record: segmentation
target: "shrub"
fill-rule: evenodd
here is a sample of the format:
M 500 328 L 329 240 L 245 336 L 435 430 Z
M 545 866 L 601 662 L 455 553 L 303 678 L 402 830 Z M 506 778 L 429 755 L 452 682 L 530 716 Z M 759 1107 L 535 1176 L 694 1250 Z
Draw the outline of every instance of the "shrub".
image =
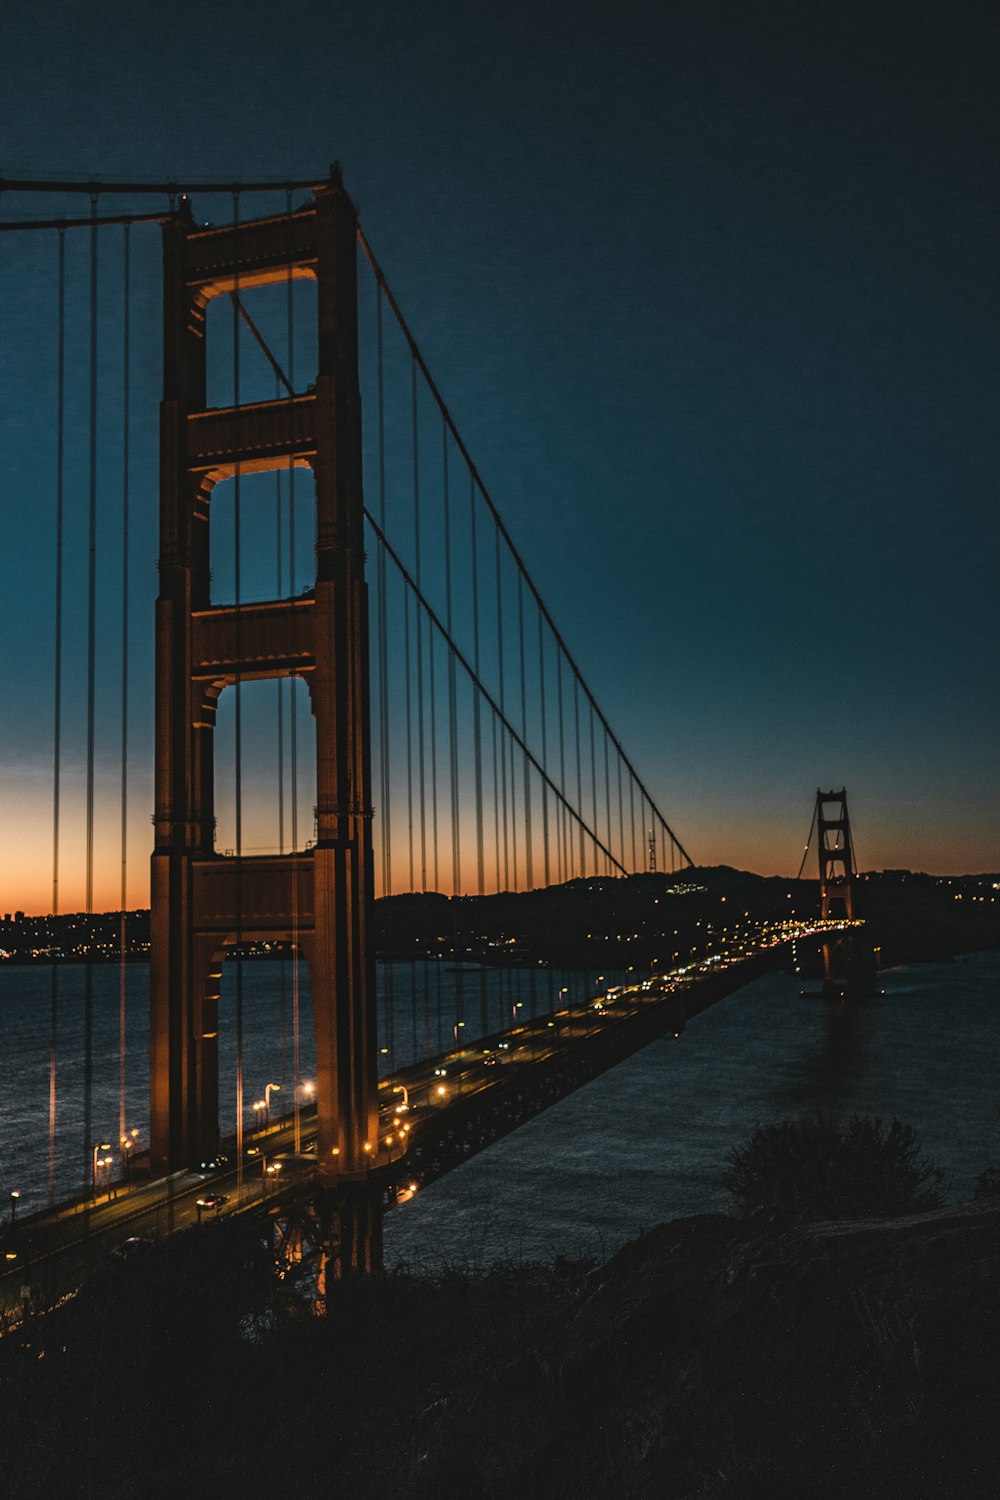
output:
M 977 1179 L 977 1183 L 975 1199 L 990 1198 L 1000 1196 L 1000 1166 L 991 1164 Z
M 784 1120 L 777 1125 L 759 1125 L 745 1144 L 730 1150 L 726 1184 L 740 1214 L 767 1207 L 799 1219 L 889 1217 L 921 1212 L 940 1205 L 933 1188 L 942 1181 L 942 1173 L 921 1155 L 912 1128 L 895 1119 L 886 1127 L 881 1120 L 854 1115 L 844 1122 L 817 1115 Z

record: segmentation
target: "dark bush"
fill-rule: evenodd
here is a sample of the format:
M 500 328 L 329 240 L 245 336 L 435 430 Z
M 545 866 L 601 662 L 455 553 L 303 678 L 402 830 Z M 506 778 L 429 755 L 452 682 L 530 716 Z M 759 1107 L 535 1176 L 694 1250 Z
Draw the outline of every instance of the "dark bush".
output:
M 989 1198 L 1000 1196 L 1000 1165 L 991 1165 L 977 1178 L 976 1199 Z
M 775 1125 L 759 1125 L 745 1144 L 731 1149 L 726 1183 L 740 1214 L 766 1207 L 799 1219 L 891 1217 L 920 1212 L 940 1206 L 933 1188 L 942 1181 L 942 1173 L 921 1155 L 912 1128 L 895 1119 L 886 1127 L 881 1120 L 854 1115 L 844 1122 L 817 1115 L 785 1120 Z

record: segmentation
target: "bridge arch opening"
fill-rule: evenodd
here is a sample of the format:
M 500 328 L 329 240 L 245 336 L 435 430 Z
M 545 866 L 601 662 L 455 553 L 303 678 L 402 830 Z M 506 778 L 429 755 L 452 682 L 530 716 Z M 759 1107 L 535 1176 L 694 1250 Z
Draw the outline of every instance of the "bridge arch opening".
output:
M 237 601 L 237 560 L 239 564 L 239 603 L 246 604 L 299 596 L 315 581 L 316 498 L 315 477 L 312 468 L 300 464 L 267 471 L 245 473 L 219 481 L 212 490 L 209 505 L 210 545 L 210 604 L 231 605 Z M 239 549 L 237 558 L 237 497 Z
M 318 367 L 317 282 L 313 277 L 288 276 L 264 285 L 239 287 L 237 292 L 213 296 L 205 308 L 206 404 L 210 409 L 236 405 L 237 360 L 239 405 L 279 400 L 290 395 L 288 386 L 301 395 L 314 379 Z M 239 309 L 233 301 L 238 294 Z
M 309 966 L 301 950 L 296 954 L 285 944 L 266 951 L 263 946 L 238 958 L 230 949 L 212 965 L 219 976 L 218 1033 L 219 1129 L 222 1136 L 235 1134 L 237 1111 L 237 1047 L 239 1042 L 242 1079 L 242 1119 L 245 1148 L 257 1146 L 254 1156 L 244 1156 L 245 1175 L 265 1172 L 268 1145 L 259 1135 L 261 1128 L 293 1113 L 297 1095 L 300 1108 L 306 1108 L 315 1097 L 316 1051 Z M 290 1142 L 275 1143 L 273 1150 L 291 1150 Z M 236 1024 L 238 1000 L 242 1025 Z
M 224 690 L 218 699 L 215 736 L 214 801 L 216 824 L 215 848 L 218 853 L 250 856 L 298 852 L 312 845 L 315 828 L 316 778 L 315 732 L 307 684 L 299 677 L 271 680 L 248 680 Z M 237 728 L 239 732 L 239 757 L 237 762 Z M 239 805 L 239 829 L 237 825 L 237 801 Z

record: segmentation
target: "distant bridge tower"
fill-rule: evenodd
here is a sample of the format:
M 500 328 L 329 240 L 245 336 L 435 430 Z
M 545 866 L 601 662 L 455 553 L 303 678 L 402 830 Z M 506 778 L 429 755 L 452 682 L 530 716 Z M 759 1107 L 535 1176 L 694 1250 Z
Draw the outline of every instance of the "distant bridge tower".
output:
M 265 939 L 299 943 L 310 968 L 317 1050 L 318 1165 L 339 1206 L 331 1237 L 333 1270 L 373 1269 L 381 1263 L 381 1219 L 367 1169 L 378 1144 L 374 953 L 368 936 L 373 895 L 367 633 L 356 305 L 356 211 L 334 173 L 309 206 L 293 213 L 214 228 L 196 227 L 185 207 L 164 225 L 164 397 L 161 410 L 160 591 L 156 609 L 155 845 L 152 863 L 151 1064 L 151 1155 L 154 1172 L 175 1169 L 216 1152 L 218 1140 L 218 1046 L 221 958 L 237 942 Z M 221 856 L 214 849 L 214 731 L 219 695 L 240 680 L 297 676 L 308 684 L 316 732 L 317 837 L 313 850 L 280 856 Z M 238 475 L 296 466 L 313 470 L 316 496 L 316 578 L 305 594 L 284 600 L 222 607 L 210 603 L 209 511 L 215 486 Z M 317 282 L 318 372 L 307 394 L 206 410 L 206 311 L 211 299 L 303 277 Z
M 821 914 L 824 919 L 839 916 L 853 920 L 853 878 L 856 873 L 846 794 L 846 790 L 825 793 L 818 789 L 816 800 L 816 817 L 821 898 Z M 833 807 L 833 814 L 828 814 L 827 807 Z
M 853 886 L 856 870 L 846 790 L 824 792 L 818 788 L 816 798 L 816 820 L 822 919 L 854 921 L 854 899 Z M 823 943 L 823 995 L 830 998 L 844 998 L 870 992 L 874 974 L 874 962 L 868 942 L 861 938 L 856 929 L 849 929 L 843 933 L 829 936 Z

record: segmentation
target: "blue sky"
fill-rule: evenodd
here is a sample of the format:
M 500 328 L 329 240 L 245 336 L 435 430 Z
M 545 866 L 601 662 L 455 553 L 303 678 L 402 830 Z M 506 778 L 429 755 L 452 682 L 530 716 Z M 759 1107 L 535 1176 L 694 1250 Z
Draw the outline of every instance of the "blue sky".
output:
M 990 5 L 644 3 L 596 4 L 373 0 L 301 5 L 277 19 L 273 6 L 116 6 L 42 4 L 5 22 L 0 168 L 5 176 L 230 180 L 320 176 L 338 158 L 368 234 L 492 494 L 609 718 L 693 856 L 769 872 L 797 869 L 816 785 L 848 785 L 861 864 L 957 871 L 1000 866 L 997 657 L 996 89 L 997 18 Z M 4 370 L 7 540 L 2 621 L 4 908 L 47 904 L 28 895 L 22 855 L 29 826 L 49 841 L 51 690 L 44 682 L 52 634 L 43 600 L 51 482 L 45 454 L 17 452 L 16 433 L 32 429 L 32 382 L 51 387 L 51 361 L 31 332 L 51 311 L 49 254 L 6 235 L 0 253 L 8 355 Z M 135 626 L 135 904 L 141 897 L 149 769 L 143 770 L 142 625 Z M 153 589 L 154 491 L 137 476 L 135 590 Z M 137 351 L 137 430 L 155 434 L 159 355 Z M 136 297 L 155 318 L 155 230 L 136 252 Z M 43 207 L 4 195 L 6 219 Z M 113 628 L 107 621 L 107 696 L 113 702 Z

